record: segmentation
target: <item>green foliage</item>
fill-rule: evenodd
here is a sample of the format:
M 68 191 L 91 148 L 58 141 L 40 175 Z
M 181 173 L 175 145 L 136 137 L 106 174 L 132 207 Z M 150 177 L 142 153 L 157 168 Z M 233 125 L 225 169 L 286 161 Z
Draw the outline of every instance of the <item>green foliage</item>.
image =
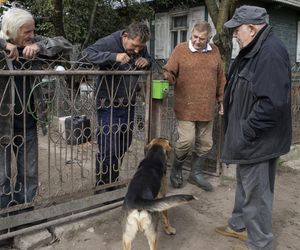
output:
M 150 20 L 154 18 L 154 10 L 148 4 L 142 3 L 138 3 L 134 1 L 127 1 L 127 4 L 121 8 L 118 9 L 118 14 L 120 18 L 121 23 L 123 24 L 123 27 L 129 24 L 129 23 L 133 21 L 137 21 Z
M 63 6 L 64 29 L 66 34 L 66 38 L 74 44 L 79 44 L 82 46 L 89 32 L 90 34 L 88 44 L 95 42 L 99 38 L 107 35 L 117 30 L 122 29 L 127 25 L 134 20 L 143 20 L 151 18 L 154 12 L 147 4 L 139 4 L 132 0 L 126 1 L 91 0 L 63 0 Z M 56 36 L 52 16 L 54 11 L 53 0 L 21 0 L 17 1 L 30 10 L 36 19 L 36 33 L 39 34 L 49 36 Z M 91 14 L 96 3 L 96 7 L 95 17 L 91 31 L 89 31 Z
M 37 0 L 33 1 L 29 0 L 22 0 L 17 2 L 21 3 L 24 7 L 25 7 L 29 9 L 32 14 L 34 15 L 36 22 L 36 33 L 41 35 L 54 36 L 53 24 L 51 22 L 51 16 L 54 10 L 51 0 Z
M 154 10 L 161 7 L 167 7 L 190 6 L 200 1 L 188 0 L 183 1 L 177 0 L 173 1 L 167 0 L 160 0 L 147 3 L 139 3 L 134 0 L 63 0 L 63 21 L 66 38 L 74 44 L 87 45 L 93 43 L 99 38 L 107 35 L 115 31 L 123 28 L 133 21 L 152 20 L 154 17 Z M 54 0 L 19 0 L 17 2 L 29 9 L 36 19 L 36 33 L 41 35 L 50 36 L 55 36 L 55 27 L 61 27 L 53 22 L 54 5 Z M 95 18 L 91 24 L 91 17 L 96 4 Z M 88 42 L 85 41 L 88 36 Z M 16 2 L 16 1 L 7 1 L 10 2 Z
M 178 8 L 178 7 L 183 8 L 188 8 L 196 6 L 199 6 L 200 3 L 204 3 L 203 2 L 202 0 L 198 1 L 200 0 L 155 0 L 153 6 L 155 10 Z

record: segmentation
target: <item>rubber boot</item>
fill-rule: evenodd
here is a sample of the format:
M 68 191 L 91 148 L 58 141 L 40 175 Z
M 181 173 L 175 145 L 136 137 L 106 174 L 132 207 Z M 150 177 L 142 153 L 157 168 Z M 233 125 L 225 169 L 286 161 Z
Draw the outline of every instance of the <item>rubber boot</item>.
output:
M 193 153 L 192 158 L 192 163 L 191 172 L 188 181 L 190 183 L 196 185 L 206 191 L 213 191 L 213 187 L 204 177 L 203 173 L 203 169 L 205 162 L 205 158 L 204 156 L 200 157 Z
M 184 161 L 179 161 L 175 155 L 171 171 L 170 179 L 171 183 L 174 188 L 181 188 L 183 184 L 182 168 Z

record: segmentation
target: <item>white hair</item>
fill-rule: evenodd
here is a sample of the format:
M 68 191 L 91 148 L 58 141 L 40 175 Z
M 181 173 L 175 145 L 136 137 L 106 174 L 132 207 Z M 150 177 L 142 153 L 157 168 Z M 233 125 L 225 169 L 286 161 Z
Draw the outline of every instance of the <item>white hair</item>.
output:
M 0 34 L 0 38 L 5 39 L 3 40 L 15 39 L 20 28 L 20 27 L 26 23 L 34 21 L 32 14 L 27 11 L 23 9 L 17 8 L 12 8 L 5 12 L 2 18 L 1 29 Z

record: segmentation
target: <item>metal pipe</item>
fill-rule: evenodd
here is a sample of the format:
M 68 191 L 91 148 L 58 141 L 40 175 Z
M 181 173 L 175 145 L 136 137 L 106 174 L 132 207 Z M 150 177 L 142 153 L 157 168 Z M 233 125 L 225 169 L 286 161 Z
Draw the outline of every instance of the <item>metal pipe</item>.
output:
M 82 218 L 86 216 L 113 209 L 120 207 L 123 203 L 123 201 L 119 201 L 114 203 L 102 206 L 98 208 L 93 209 L 86 211 L 81 212 L 74 214 L 61 218 L 52 220 L 48 222 L 43 223 L 26 228 L 10 232 L 0 235 L 0 240 L 2 240 L 16 236 L 21 234 L 25 234 L 33 231 L 41 229 L 58 224 L 69 222 L 73 220 Z
M 0 75 L 3 76 L 25 76 L 46 75 L 62 75 L 60 76 L 69 75 L 147 75 L 151 72 L 149 71 L 107 71 L 99 70 L 68 70 L 64 71 L 46 70 L 0 70 Z

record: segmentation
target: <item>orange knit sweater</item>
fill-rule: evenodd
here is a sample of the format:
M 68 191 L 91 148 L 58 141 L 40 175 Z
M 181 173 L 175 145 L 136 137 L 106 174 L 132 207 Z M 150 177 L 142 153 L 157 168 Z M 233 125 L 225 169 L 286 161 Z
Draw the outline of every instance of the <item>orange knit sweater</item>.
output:
M 170 83 L 175 84 L 174 99 L 174 109 L 177 120 L 192 121 L 209 121 L 213 120 L 214 116 L 216 101 L 221 102 L 223 99 L 225 80 L 223 69 L 223 65 L 218 48 L 215 45 L 211 44 L 212 50 L 207 52 L 191 52 L 188 46 L 188 42 L 184 42 L 176 46 L 171 55 L 167 63 L 164 67 L 164 70 Z

